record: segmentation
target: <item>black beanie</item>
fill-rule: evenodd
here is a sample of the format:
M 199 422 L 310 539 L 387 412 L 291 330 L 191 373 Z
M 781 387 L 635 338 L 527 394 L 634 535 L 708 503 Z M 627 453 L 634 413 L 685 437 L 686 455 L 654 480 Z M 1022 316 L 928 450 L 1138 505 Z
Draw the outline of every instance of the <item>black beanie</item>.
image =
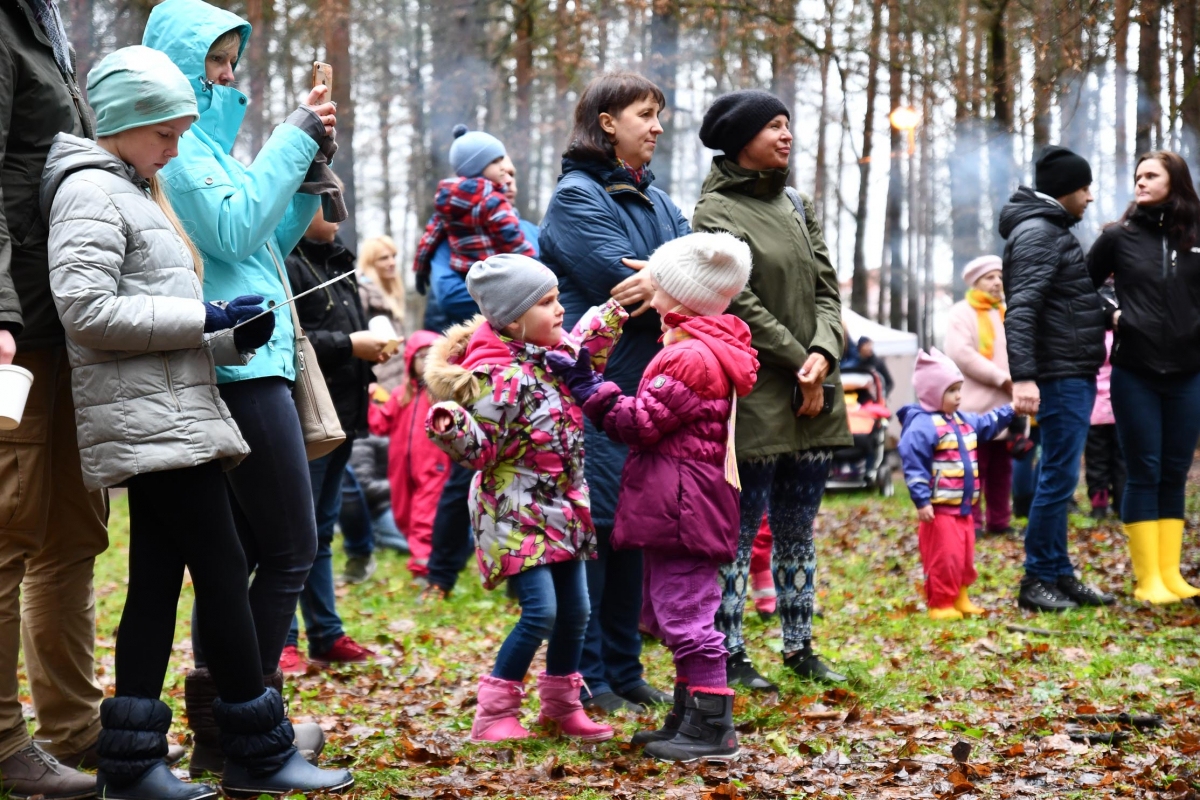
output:
M 1066 148 L 1052 145 L 1045 148 L 1036 163 L 1035 176 L 1035 190 L 1053 198 L 1063 197 L 1090 185 L 1093 181 L 1091 168 L 1087 160 Z
M 708 148 L 723 151 L 726 156 L 733 159 L 775 117 L 782 114 L 790 118 L 789 110 L 779 98 L 768 92 L 756 90 L 743 90 L 725 94 L 717 98 L 705 113 L 699 134 L 702 143 Z

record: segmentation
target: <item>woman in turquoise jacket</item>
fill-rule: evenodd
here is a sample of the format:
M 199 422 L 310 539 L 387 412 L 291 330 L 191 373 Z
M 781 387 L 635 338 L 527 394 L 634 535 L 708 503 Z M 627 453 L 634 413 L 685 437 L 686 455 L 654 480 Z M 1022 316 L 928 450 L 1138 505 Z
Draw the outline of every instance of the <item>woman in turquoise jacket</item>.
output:
M 234 86 L 234 73 L 252 30 L 242 18 L 198 0 L 167 0 L 152 9 L 142 43 L 165 53 L 181 70 L 195 90 L 200 117 L 179 140 L 179 155 L 159 172 L 172 205 L 204 258 L 204 297 L 214 299 L 253 293 L 280 304 L 286 297 L 280 274 L 284 257 L 297 243 L 320 205 L 318 196 L 297 194 L 324 138 L 331 135 L 335 121 L 333 104 L 325 101 L 325 87 L 318 89 L 276 129 L 248 167 L 229 155 L 250 100 Z M 239 534 L 253 578 L 250 599 L 263 667 L 270 683 L 278 683 L 277 667 L 300 593 L 316 554 L 316 527 L 304 441 L 289 385 L 295 380 L 293 327 L 290 313 L 277 314 L 274 335 L 246 367 L 217 368 L 219 390 L 252 453 L 227 476 Z M 194 637 L 196 667 L 186 682 L 187 713 L 197 742 L 191 769 L 218 772 L 224 763 L 210 710 L 214 687 L 205 667 L 202 639 Z M 302 747 L 319 748 L 319 742 L 303 742 Z

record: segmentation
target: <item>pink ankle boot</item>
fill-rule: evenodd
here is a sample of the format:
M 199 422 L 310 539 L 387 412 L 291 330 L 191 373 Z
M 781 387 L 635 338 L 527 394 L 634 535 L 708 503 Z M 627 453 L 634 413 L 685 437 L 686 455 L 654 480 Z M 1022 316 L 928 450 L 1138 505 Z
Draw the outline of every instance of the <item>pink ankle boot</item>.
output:
M 533 735 L 521 725 L 519 718 L 521 703 L 526 694 L 521 682 L 503 680 L 489 675 L 480 678 L 477 699 L 477 707 L 469 741 L 477 743 L 529 738 Z
M 591 742 L 606 741 L 615 735 L 610 726 L 593 722 L 584 711 L 579 696 L 579 691 L 583 684 L 583 678 L 579 673 L 563 676 L 551 676 L 543 672 L 538 676 L 537 685 L 542 705 L 539 724 L 558 731 L 559 735 Z
M 773 575 L 769 570 L 764 572 L 754 573 L 751 577 L 752 591 L 751 595 L 756 609 L 762 615 L 771 615 L 776 612 L 777 596 Z

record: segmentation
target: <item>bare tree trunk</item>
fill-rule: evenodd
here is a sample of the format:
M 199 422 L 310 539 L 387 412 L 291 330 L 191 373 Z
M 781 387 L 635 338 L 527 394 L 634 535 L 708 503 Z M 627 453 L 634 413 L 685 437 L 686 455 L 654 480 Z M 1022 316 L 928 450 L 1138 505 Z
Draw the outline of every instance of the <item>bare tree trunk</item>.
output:
M 481 79 L 483 43 L 483 26 L 486 12 L 484 0 L 454 0 L 449 3 L 430 2 L 433 79 L 430 89 L 428 122 L 430 138 L 429 158 L 430 170 L 425 176 L 432 212 L 432 197 L 438 182 L 452 174 L 448 158 L 454 126 L 461 123 L 473 128 L 481 98 Z
M 534 61 L 533 46 L 535 26 L 535 0 L 516 0 L 513 5 L 515 35 L 515 118 L 510 137 L 511 145 L 508 149 L 516 169 L 517 179 L 522 182 L 529 180 L 531 172 L 532 138 L 532 94 L 534 75 Z M 534 191 L 525 191 L 518 194 L 517 203 L 520 214 L 525 217 L 529 216 L 531 209 L 531 201 Z
M 1015 188 L 1013 179 L 1014 169 L 1013 159 L 1014 123 L 1013 78 L 1009 64 L 1009 47 L 1005 15 L 1009 0 L 996 0 L 990 8 L 991 16 L 988 29 L 989 49 L 989 85 L 993 119 L 993 126 L 988 141 L 992 214 L 992 248 L 997 253 L 1003 248 L 1003 241 L 998 232 L 998 213 Z
M 980 142 L 973 97 L 968 44 L 973 31 L 971 0 L 960 0 L 959 15 L 959 37 L 955 78 L 955 136 L 951 167 L 954 177 L 950 187 L 953 264 L 952 284 L 954 298 L 962 297 L 966 289 L 961 277 L 964 265 L 979 255 Z
M 338 154 L 333 163 L 334 170 L 345 186 L 343 195 L 350 216 L 341 226 L 341 237 L 352 249 L 356 247 L 356 207 L 354 139 L 355 121 L 354 80 L 350 52 L 351 0 L 321 0 L 321 20 L 326 48 L 326 57 L 333 70 L 334 82 L 333 89 L 338 105 Z
M 910 157 L 906 153 L 906 134 L 891 125 L 891 155 L 885 221 L 885 238 L 889 244 L 890 253 L 889 274 L 889 289 L 890 301 L 888 323 L 893 329 L 901 329 L 903 325 L 904 279 L 903 234 L 901 223 L 901 212 L 905 190 L 904 181 L 903 160 Z M 889 103 L 892 109 L 899 108 L 903 98 L 903 71 L 901 66 L 905 56 L 901 30 L 900 0 L 888 0 Z M 882 322 L 883 310 L 881 305 L 880 316 Z
M 792 112 L 794 118 L 796 114 L 797 85 L 796 80 L 795 4 L 794 0 L 774 0 L 774 13 L 779 21 L 772 26 L 771 64 L 772 68 L 771 89 Z M 797 181 L 795 162 L 797 148 L 793 147 L 789 155 L 789 184 L 796 187 Z
M 835 14 L 835 3 L 826 0 L 826 25 L 824 30 L 823 51 L 819 56 L 820 72 L 820 109 L 819 113 L 813 201 L 822 230 L 826 229 L 826 221 L 827 143 L 829 80 L 830 56 L 833 39 L 833 26 Z
M 246 18 L 252 27 L 254 32 L 246 46 L 244 72 L 246 73 L 249 101 L 245 122 L 249 148 L 252 153 L 257 153 L 261 148 L 264 141 L 265 115 L 265 86 L 269 79 L 269 63 L 267 59 L 267 47 L 269 43 L 265 21 L 263 0 L 246 0 Z
M 653 3 L 650 30 L 651 43 L 648 77 L 663 91 L 665 99 L 665 109 L 659 118 L 665 133 L 658 140 L 653 161 L 654 184 L 670 195 L 673 187 L 675 130 L 677 70 L 679 65 L 679 41 L 680 25 L 678 0 L 657 0 Z
M 1200 154 L 1200 84 L 1200 77 L 1197 70 L 1197 36 L 1198 14 L 1196 0 L 1176 0 L 1175 6 L 1180 35 L 1180 58 L 1183 83 L 1180 102 L 1180 118 L 1182 125 L 1182 148 L 1187 157 L 1194 162 Z
M 1116 0 L 1114 16 L 1114 62 L 1115 102 L 1116 116 L 1114 129 L 1115 143 L 1114 159 L 1115 181 L 1119 191 L 1127 193 L 1130 182 L 1129 178 L 1127 116 L 1128 107 L 1127 92 L 1128 82 L 1127 59 L 1129 26 L 1132 0 Z
M 1148 152 L 1156 146 L 1156 142 L 1161 142 L 1161 136 L 1155 139 L 1155 129 L 1161 125 L 1161 106 L 1160 102 L 1161 82 L 1159 31 L 1161 20 L 1161 0 L 1140 0 L 1139 15 L 1140 37 L 1139 41 L 1137 119 L 1135 138 L 1135 147 L 1137 155 Z
M 68 7 L 69 17 L 66 25 L 70 42 L 76 52 L 76 75 L 80 90 L 86 94 L 86 77 L 91 68 L 95 50 L 94 4 L 95 0 L 70 0 Z
M 412 35 L 406 74 L 408 104 L 412 129 L 408 175 L 409 183 L 408 193 L 416 210 L 416 228 L 421 231 L 433 212 L 433 190 L 430 184 L 430 174 L 434 175 L 434 182 L 444 174 L 433 171 L 434 166 L 428 143 L 429 135 L 426 111 L 426 90 L 422 76 L 425 60 L 425 30 L 423 22 L 431 0 L 413 0 L 416 12 L 413 16 Z
M 857 313 L 864 316 L 868 315 L 868 276 L 865 261 L 865 246 L 867 219 L 869 184 L 875 116 L 875 107 L 878 82 L 878 58 L 881 35 L 881 3 L 872 1 L 872 19 L 869 37 L 866 94 L 866 107 L 863 131 L 863 148 L 859 162 L 860 178 L 857 207 L 855 214 L 855 234 L 852 283 L 851 308 Z
M 1034 47 L 1035 59 L 1033 83 L 1033 138 L 1035 153 L 1050 143 L 1051 135 L 1051 105 L 1055 90 L 1057 54 L 1055 8 L 1050 3 L 1036 5 L 1034 15 Z
M 393 17 L 392 0 L 382 0 L 379 15 L 376 22 L 375 56 L 378 62 L 380 81 L 379 90 L 379 106 L 380 128 L 379 140 L 381 179 L 381 208 L 383 215 L 383 229 L 385 236 L 394 237 L 392 217 L 393 195 L 393 186 L 391 172 L 391 132 L 393 121 L 392 106 L 395 97 L 392 64 L 394 33 L 390 21 Z

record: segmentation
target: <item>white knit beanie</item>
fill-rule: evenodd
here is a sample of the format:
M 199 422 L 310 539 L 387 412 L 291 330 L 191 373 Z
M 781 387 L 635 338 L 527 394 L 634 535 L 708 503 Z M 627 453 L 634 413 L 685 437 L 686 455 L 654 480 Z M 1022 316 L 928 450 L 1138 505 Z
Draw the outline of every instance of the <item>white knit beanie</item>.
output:
M 699 315 L 714 315 L 724 313 L 732 299 L 744 289 L 750 275 L 752 256 L 747 244 L 728 233 L 694 233 L 669 241 L 658 248 L 649 259 L 649 267 L 656 282 L 665 292 Z

